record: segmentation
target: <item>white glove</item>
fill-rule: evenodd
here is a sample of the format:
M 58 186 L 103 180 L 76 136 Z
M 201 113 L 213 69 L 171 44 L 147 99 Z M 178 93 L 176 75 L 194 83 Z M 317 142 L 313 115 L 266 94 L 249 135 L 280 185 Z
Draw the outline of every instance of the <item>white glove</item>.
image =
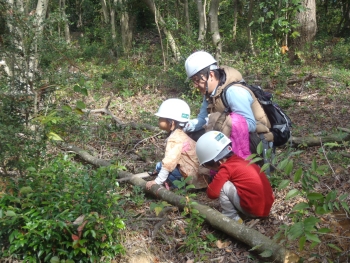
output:
M 195 119 L 188 121 L 188 122 L 183 129 L 184 132 L 193 132 L 195 130 L 195 126 L 198 122 L 198 120 L 196 119 Z

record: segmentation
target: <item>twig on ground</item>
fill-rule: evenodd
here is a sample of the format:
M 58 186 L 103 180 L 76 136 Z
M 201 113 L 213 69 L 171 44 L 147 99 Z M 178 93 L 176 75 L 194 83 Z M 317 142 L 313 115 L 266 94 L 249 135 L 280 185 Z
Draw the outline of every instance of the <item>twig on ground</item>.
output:
M 152 232 L 152 239 L 154 239 L 156 237 L 159 230 L 162 225 L 166 223 L 169 219 L 168 216 L 164 216 L 166 217 L 162 218 L 162 220 L 156 224 L 153 231 Z
M 334 177 L 335 175 L 336 180 L 340 181 L 339 180 L 339 178 L 336 174 L 329 161 L 326 154 L 324 147 L 323 148 L 322 138 L 320 138 L 320 142 L 322 150 L 322 151 L 327 162 L 332 171 L 333 175 Z
M 146 138 L 140 141 L 134 145 L 133 149 L 128 152 L 135 150 L 136 147 L 141 143 L 145 141 L 153 138 L 163 133 L 165 131 L 160 131 L 160 132 L 152 136 Z
M 107 102 L 107 104 L 104 108 L 92 110 L 83 110 L 84 112 L 91 113 L 104 113 L 110 115 L 114 121 L 121 125 L 124 125 L 124 123 L 115 116 L 113 114 L 108 108 L 111 102 L 112 98 L 113 97 L 110 97 Z
M 311 73 L 309 74 L 303 78 L 301 79 L 293 80 L 289 80 L 287 83 L 287 85 L 291 85 L 302 82 L 303 84 L 306 81 L 310 80 L 315 77 L 317 76 L 313 76 Z

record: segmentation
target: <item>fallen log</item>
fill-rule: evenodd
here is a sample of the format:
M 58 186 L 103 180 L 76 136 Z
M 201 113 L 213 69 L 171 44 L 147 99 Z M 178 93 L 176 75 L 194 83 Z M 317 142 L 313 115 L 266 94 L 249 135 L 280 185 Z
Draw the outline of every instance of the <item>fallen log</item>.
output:
M 350 139 L 350 133 L 338 133 L 340 134 L 335 134 L 324 136 L 316 136 L 296 137 L 292 136 L 291 138 L 291 142 L 292 146 L 296 147 L 299 146 L 307 147 L 316 146 L 320 146 L 322 141 L 322 143 L 333 142 L 341 143 L 345 141 L 349 141 Z
M 257 253 L 261 253 L 265 251 L 271 251 L 271 259 L 275 262 L 280 262 L 287 263 L 298 262 L 299 258 L 297 255 L 289 251 L 261 233 L 243 224 L 239 224 L 233 220 L 225 216 L 221 213 L 213 209 L 208 206 L 196 203 L 192 205 L 192 208 L 197 209 L 201 215 L 205 216 L 205 221 L 209 223 L 212 227 L 221 231 L 233 238 L 246 244 L 254 249 Z M 130 183 L 134 185 L 142 188 L 144 192 L 151 194 L 165 201 L 182 209 L 185 207 L 188 201 L 185 197 L 180 196 L 158 185 L 153 185 L 150 190 L 146 190 L 146 181 L 126 171 L 118 171 L 119 178 L 128 178 Z M 74 151 L 84 160 L 98 166 L 103 166 L 110 165 L 110 162 L 96 158 L 90 155 L 85 151 L 75 146 L 62 144 L 63 147 L 70 151 Z

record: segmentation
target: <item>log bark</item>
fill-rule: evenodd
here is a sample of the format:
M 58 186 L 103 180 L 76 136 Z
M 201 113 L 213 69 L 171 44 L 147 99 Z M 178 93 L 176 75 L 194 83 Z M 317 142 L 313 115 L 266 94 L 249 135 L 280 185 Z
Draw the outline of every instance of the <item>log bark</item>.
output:
M 213 209 L 208 206 L 196 203 L 192 205 L 193 208 L 198 210 L 200 214 L 205 216 L 205 221 L 211 225 L 214 228 L 223 232 L 231 237 L 248 245 L 256 248 L 255 250 L 258 254 L 268 250 L 272 252 L 271 259 L 275 262 L 280 262 L 287 263 L 298 262 L 299 258 L 297 255 L 289 251 L 261 233 L 243 224 L 239 224 L 233 220 L 225 216 L 219 212 Z M 129 182 L 134 185 L 142 188 L 144 192 L 150 194 L 182 209 L 185 207 L 188 201 L 185 197 L 179 196 L 172 192 L 167 190 L 163 187 L 158 185 L 153 185 L 150 190 L 146 190 L 146 181 L 126 171 L 118 171 L 120 178 L 130 178 Z M 97 159 L 89 154 L 85 151 L 75 146 L 61 144 L 71 151 L 75 151 L 82 159 L 97 166 L 107 166 L 111 164 L 108 161 Z
M 291 142 L 292 146 L 296 147 L 299 146 L 309 147 L 314 146 L 320 146 L 322 141 L 322 143 L 333 142 L 341 143 L 345 141 L 349 141 L 350 139 L 350 133 L 340 133 L 338 134 L 334 134 L 326 136 L 319 137 L 317 136 L 297 137 L 292 136 Z

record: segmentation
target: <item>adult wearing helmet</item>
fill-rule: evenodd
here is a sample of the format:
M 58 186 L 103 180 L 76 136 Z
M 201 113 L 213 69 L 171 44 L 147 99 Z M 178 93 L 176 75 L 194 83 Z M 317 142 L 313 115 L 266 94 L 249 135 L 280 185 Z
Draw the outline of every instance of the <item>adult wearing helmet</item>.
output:
M 207 191 L 208 198 L 214 199 L 219 198 L 223 214 L 238 222 L 243 222 L 238 213 L 240 212 L 246 216 L 251 217 L 267 217 L 274 201 L 274 195 L 269 181 L 264 173 L 260 172 L 260 168 L 255 164 L 249 164 L 249 161 L 243 159 L 232 152 L 231 145 L 231 141 L 223 133 L 216 131 L 209 131 L 199 138 L 196 145 L 196 151 L 200 164 L 217 172 L 212 181 L 208 186 Z
M 191 176 L 192 180 L 190 183 L 194 184 L 196 188 L 201 188 L 206 187 L 202 168 L 199 172 L 199 163 L 195 151 L 195 142 L 182 130 L 187 123 L 190 117 L 190 109 L 187 103 L 180 99 L 172 98 L 174 99 L 169 99 L 163 102 L 155 115 L 159 117 L 159 128 L 168 132 L 170 136 L 167 138 L 165 154 L 162 162 L 157 163 L 155 171 L 150 175 L 157 175 L 155 180 L 147 182 L 146 187 L 148 190 L 155 184 L 168 186 L 168 182 L 172 187 L 175 180 L 181 180 L 181 178 Z
M 259 126 L 268 122 L 268 121 L 266 116 L 261 107 L 262 112 L 258 112 L 259 116 L 255 116 L 256 111 L 253 112 L 254 109 L 260 106 L 257 100 L 253 98 L 249 91 L 240 84 L 229 85 L 234 82 L 244 82 L 241 73 L 235 69 L 230 67 L 224 66 L 219 67 L 216 60 L 208 53 L 204 51 L 197 51 L 189 56 L 185 63 L 187 78 L 193 82 L 194 87 L 198 89 L 204 96 L 201 108 L 197 118 L 189 121 L 184 130 L 189 133 L 198 132 L 203 129 L 203 127 L 206 123 L 206 119 L 210 113 L 220 112 L 224 112 L 225 107 L 221 99 L 221 93 L 226 86 L 229 86 L 226 92 L 227 103 L 231 112 L 238 114 L 244 117 L 247 123 L 247 124 L 251 142 L 255 145 L 251 146 L 251 151 L 256 151 L 256 147 L 260 140 L 256 133 L 257 129 L 256 119 L 259 120 Z

